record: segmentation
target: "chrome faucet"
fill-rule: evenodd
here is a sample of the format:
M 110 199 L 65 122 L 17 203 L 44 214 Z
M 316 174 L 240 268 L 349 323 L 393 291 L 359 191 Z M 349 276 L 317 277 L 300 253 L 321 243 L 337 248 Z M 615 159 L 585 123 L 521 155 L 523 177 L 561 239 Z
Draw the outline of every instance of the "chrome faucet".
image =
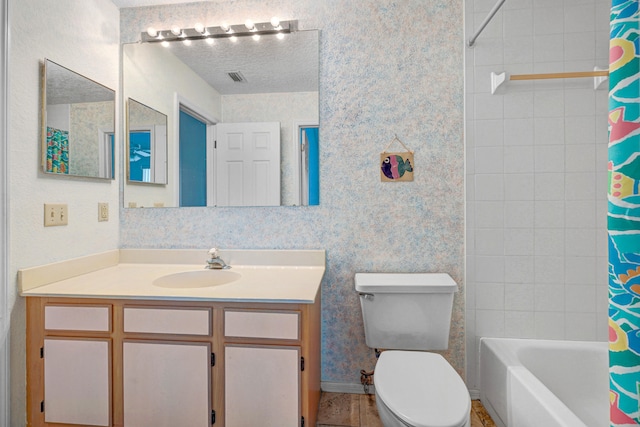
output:
M 208 262 L 204 269 L 230 269 L 231 267 L 224 262 L 219 256 L 216 248 L 209 249 L 209 259 L 205 262 Z

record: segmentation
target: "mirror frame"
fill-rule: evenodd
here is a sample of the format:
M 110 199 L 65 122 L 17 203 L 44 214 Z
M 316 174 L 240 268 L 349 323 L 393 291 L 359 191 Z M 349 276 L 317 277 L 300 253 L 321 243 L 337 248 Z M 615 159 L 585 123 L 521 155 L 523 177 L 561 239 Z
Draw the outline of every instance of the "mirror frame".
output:
M 116 135 L 116 91 L 98 82 L 72 70 L 44 57 L 41 63 L 41 133 L 40 142 L 41 146 L 40 155 L 41 157 L 40 162 L 43 173 L 48 176 L 53 176 L 77 178 L 81 179 L 84 178 L 109 181 L 114 181 L 116 172 L 116 161 L 115 156 L 117 152 L 115 146 L 117 142 Z M 47 140 L 48 130 L 48 118 L 47 111 L 48 101 L 47 92 L 49 84 L 47 77 L 48 64 L 52 64 L 96 86 L 112 93 L 112 122 L 108 132 L 104 134 L 113 134 L 112 147 L 110 151 L 110 173 L 107 173 L 108 176 L 76 174 L 70 173 L 62 173 L 49 171 L 47 167 L 47 158 L 48 144 Z M 98 143 L 98 153 L 101 149 L 100 140 Z M 98 164 L 98 171 L 100 166 Z

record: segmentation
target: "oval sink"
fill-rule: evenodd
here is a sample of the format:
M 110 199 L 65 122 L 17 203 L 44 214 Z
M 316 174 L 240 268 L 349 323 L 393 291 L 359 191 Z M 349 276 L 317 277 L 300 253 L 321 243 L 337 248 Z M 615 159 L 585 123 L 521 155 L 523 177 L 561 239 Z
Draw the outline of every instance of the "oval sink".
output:
M 165 288 L 198 288 L 216 286 L 230 283 L 239 279 L 241 275 L 235 272 L 226 270 L 217 270 L 208 269 L 204 270 L 190 271 L 166 275 L 154 280 L 153 285 Z

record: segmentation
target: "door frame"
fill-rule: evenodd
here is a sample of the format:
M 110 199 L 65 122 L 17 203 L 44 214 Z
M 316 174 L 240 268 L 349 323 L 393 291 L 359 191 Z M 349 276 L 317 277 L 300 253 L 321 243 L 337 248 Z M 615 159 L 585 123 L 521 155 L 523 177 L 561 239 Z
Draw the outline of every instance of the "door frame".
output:
M 319 121 L 316 119 L 312 119 L 308 120 L 293 121 L 292 143 L 293 157 L 293 169 L 297 177 L 294 181 L 293 185 L 292 192 L 295 195 L 296 205 L 302 206 L 302 190 L 301 186 L 302 172 L 302 168 L 300 144 L 300 133 L 302 128 L 309 127 L 319 127 Z

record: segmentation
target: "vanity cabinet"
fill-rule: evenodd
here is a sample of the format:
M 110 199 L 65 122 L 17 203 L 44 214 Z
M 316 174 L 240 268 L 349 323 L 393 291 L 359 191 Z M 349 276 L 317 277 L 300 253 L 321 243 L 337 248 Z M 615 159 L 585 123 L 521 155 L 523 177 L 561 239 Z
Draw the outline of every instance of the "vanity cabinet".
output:
M 27 297 L 27 401 L 29 426 L 165 426 L 294 427 L 315 425 L 320 394 L 320 306 L 319 296 L 313 304 L 200 301 L 179 301 Z

